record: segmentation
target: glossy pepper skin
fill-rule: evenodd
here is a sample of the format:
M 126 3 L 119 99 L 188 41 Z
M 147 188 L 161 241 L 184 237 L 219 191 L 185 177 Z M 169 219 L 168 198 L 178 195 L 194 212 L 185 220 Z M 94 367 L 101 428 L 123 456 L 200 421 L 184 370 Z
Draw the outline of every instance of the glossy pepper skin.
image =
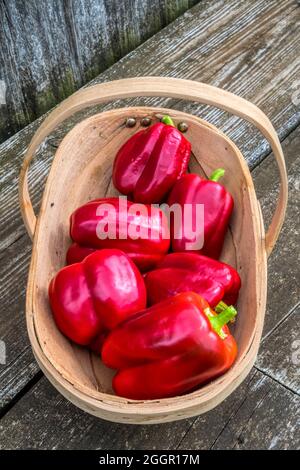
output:
M 158 399 L 179 395 L 194 389 L 198 386 L 204 384 L 225 373 L 232 365 L 237 355 L 237 344 L 226 325 L 236 314 L 234 307 L 220 306 L 221 315 L 216 315 L 205 300 L 197 294 L 189 292 L 179 294 L 147 309 L 124 322 L 111 332 L 105 340 L 102 351 L 102 360 L 107 366 L 118 370 L 113 380 L 113 387 L 116 394 L 131 399 Z
M 204 204 L 204 244 L 202 250 L 196 250 L 207 256 L 215 259 L 219 258 L 221 253 L 225 236 L 234 205 L 233 199 L 230 193 L 217 181 L 224 173 L 224 169 L 217 169 L 211 176 L 209 180 L 203 178 L 196 174 L 187 174 L 177 181 L 170 194 L 168 200 L 169 205 L 177 203 L 183 208 L 185 204 L 191 204 L 193 208 L 192 213 L 195 218 L 196 204 Z M 192 239 L 185 238 L 185 235 L 177 234 L 177 239 L 174 230 L 174 224 L 171 219 L 171 238 L 172 250 L 175 252 L 189 251 L 188 243 L 194 242 L 196 238 Z
M 74 342 L 81 345 L 90 345 L 93 350 L 100 348 L 107 332 L 132 315 L 144 308 L 146 304 L 146 292 L 143 279 L 137 268 L 124 252 L 116 249 L 102 249 L 88 256 L 83 262 L 62 268 L 51 281 L 49 287 L 49 300 L 56 324 L 61 332 Z
M 147 290 L 148 304 L 152 305 L 181 292 L 185 292 L 192 291 L 201 295 L 208 302 L 211 307 L 215 306 L 222 300 L 226 303 L 231 305 L 236 303 L 241 283 L 240 276 L 234 268 L 224 263 L 194 252 L 185 252 L 181 253 L 173 253 L 169 254 L 161 261 L 156 269 L 147 273 L 144 278 Z
M 167 218 L 161 209 L 148 205 L 142 207 L 143 213 L 138 214 L 132 210 L 136 205 L 132 202 L 115 198 L 104 198 L 91 201 L 85 204 L 74 211 L 70 218 L 70 235 L 74 243 L 70 247 L 67 253 L 67 263 L 71 264 L 82 260 L 88 255 L 96 250 L 106 248 L 115 248 L 124 251 L 143 272 L 155 267 L 168 251 L 170 244 L 170 236 Z M 100 225 L 105 219 L 112 222 L 112 228 L 116 227 L 115 232 L 109 232 L 110 225 Z M 99 232 L 102 232 L 106 230 L 106 239 L 99 238 Z M 132 234 L 136 234 L 136 239 L 133 239 Z
M 190 157 L 191 147 L 190 142 L 175 128 L 171 119 L 166 115 L 162 121 L 153 125 L 147 129 L 138 132 L 134 135 L 121 147 L 116 156 L 113 168 L 113 181 L 115 186 L 122 194 L 127 195 L 134 201 L 147 204 L 154 203 L 159 203 L 164 200 L 174 184 L 186 171 Z

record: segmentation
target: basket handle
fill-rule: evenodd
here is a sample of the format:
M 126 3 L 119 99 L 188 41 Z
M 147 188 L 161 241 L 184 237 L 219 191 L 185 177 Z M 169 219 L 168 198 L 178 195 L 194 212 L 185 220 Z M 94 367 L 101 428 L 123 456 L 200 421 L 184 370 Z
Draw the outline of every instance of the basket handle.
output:
M 21 211 L 26 228 L 32 239 L 34 234 L 36 225 L 36 219 L 29 194 L 27 176 L 30 163 L 37 149 L 42 142 L 55 128 L 59 124 L 76 112 L 88 107 L 112 100 L 143 96 L 160 96 L 188 100 L 217 107 L 243 118 L 256 126 L 268 141 L 272 149 L 278 166 L 280 177 L 280 192 L 273 218 L 266 234 L 265 243 L 267 254 L 270 254 L 278 238 L 285 216 L 288 194 L 288 186 L 285 162 L 280 142 L 276 132 L 267 116 L 256 106 L 250 102 L 225 90 L 199 82 L 188 80 L 164 77 L 139 77 L 118 80 L 95 85 L 78 91 L 66 99 L 53 110 L 43 122 L 34 135 L 26 152 L 20 174 L 19 183 L 19 195 Z

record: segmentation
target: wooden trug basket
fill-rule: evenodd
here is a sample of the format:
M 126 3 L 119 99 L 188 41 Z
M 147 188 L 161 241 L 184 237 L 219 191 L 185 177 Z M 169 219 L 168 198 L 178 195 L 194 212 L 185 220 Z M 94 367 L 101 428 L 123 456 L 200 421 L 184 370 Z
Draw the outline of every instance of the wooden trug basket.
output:
M 267 287 L 267 259 L 277 239 L 284 219 L 287 201 L 287 177 L 284 159 L 279 140 L 271 123 L 264 113 L 248 101 L 218 88 L 194 81 L 157 77 L 125 79 L 96 85 L 77 92 L 61 103 L 44 121 L 34 136 L 26 153 L 20 176 L 20 205 L 26 227 L 33 240 L 33 248 L 27 289 L 26 310 L 28 332 L 34 354 L 39 365 L 52 384 L 68 399 L 82 409 L 94 415 L 112 421 L 128 423 L 156 423 L 177 420 L 207 412 L 227 397 L 244 379 L 252 367 L 256 357 L 262 332 L 265 311 Z M 154 123 L 163 114 L 169 114 L 176 123 L 184 120 L 189 126 L 186 136 L 191 142 L 193 155 L 189 171 L 208 174 L 217 167 L 224 167 L 226 171 L 223 182 L 234 197 L 235 209 L 221 258 L 236 267 L 241 275 L 242 285 L 238 305 L 238 317 L 234 332 L 239 348 L 238 358 L 234 365 L 226 374 L 194 392 L 168 399 L 143 401 L 128 400 L 114 395 L 111 388 L 112 371 L 104 367 L 99 358 L 84 348 L 74 345 L 59 332 L 53 320 L 49 305 L 47 291 L 50 279 L 65 263 L 66 250 L 70 243 L 69 234 L 69 216 L 74 209 L 91 199 L 118 194 L 111 183 L 112 163 L 117 151 L 124 141 L 139 129 L 141 117 L 150 116 Z M 215 127 L 200 118 L 174 110 L 145 107 L 123 108 L 95 115 L 79 123 L 66 135 L 56 152 L 44 192 L 39 217 L 35 217 L 29 194 L 27 180 L 28 167 L 38 147 L 57 125 L 81 109 L 107 101 L 138 96 L 160 96 L 183 99 L 215 106 L 237 115 L 256 125 L 269 142 L 278 165 L 281 182 L 279 198 L 271 224 L 265 237 L 263 220 L 248 167 L 241 153 L 231 140 Z M 124 125 L 126 117 L 135 117 L 138 124 L 130 129 Z

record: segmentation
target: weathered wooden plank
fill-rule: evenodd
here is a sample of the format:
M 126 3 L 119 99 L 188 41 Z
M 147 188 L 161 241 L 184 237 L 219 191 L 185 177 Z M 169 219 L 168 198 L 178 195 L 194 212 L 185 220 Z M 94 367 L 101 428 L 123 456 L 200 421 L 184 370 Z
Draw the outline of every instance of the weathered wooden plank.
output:
M 295 88 L 299 69 L 299 61 L 296 53 L 300 34 L 297 29 L 298 11 L 294 2 L 290 0 L 264 2 L 263 0 L 247 1 L 233 0 L 226 2 L 220 0 L 215 2 L 202 2 L 133 52 L 98 77 L 93 83 L 136 75 L 169 75 L 200 80 L 217 85 L 237 93 L 255 102 L 270 116 L 282 139 L 298 124 L 300 115 L 297 105 L 297 92 Z M 5 143 L 0 148 L 0 205 L 1 211 L 0 230 L 2 234 L 0 248 L 10 243 L 22 233 L 20 218 L 16 217 L 17 199 L 16 182 L 23 154 L 30 139 L 40 120 Z M 264 139 L 249 126 L 219 111 L 190 103 L 159 99 L 145 99 L 143 100 L 131 100 L 130 103 L 165 104 L 205 117 L 223 129 L 236 141 L 252 167 L 265 156 L 269 148 Z M 41 183 L 49 167 L 50 153 L 46 144 L 42 149 L 37 160 L 36 166 L 32 171 L 32 191 L 37 201 L 40 197 Z M 80 117 L 73 119 L 51 138 L 56 141 Z M 96 110 L 90 110 L 79 116 L 88 116 Z M 98 106 L 97 110 L 107 109 Z M 120 106 L 120 101 L 113 106 Z
M 38 372 L 39 368 L 35 361 L 28 341 L 26 328 L 25 313 L 24 309 L 27 275 L 31 252 L 31 248 L 27 239 L 23 236 L 6 250 L 0 258 L 0 282 L 1 286 L 0 295 L 1 312 L 0 333 L 0 337 L 6 346 L 6 359 L 5 364 L 0 363 L 0 410 L 6 407 L 9 403 Z
M 23 393 L 23 391 L 30 384 L 32 380 L 37 381 L 41 378 L 42 374 L 37 363 L 34 359 L 30 345 L 28 344 L 26 348 L 24 348 L 20 355 L 15 358 L 10 365 L 0 372 L 0 381 L 1 385 L 0 400 L 0 415 L 5 412 L 8 406 L 18 397 L 19 393 Z M 8 351 L 8 357 L 10 352 Z
M 295 449 L 299 448 L 300 436 L 300 413 L 299 408 L 300 400 L 299 396 L 294 394 L 282 386 L 263 375 L 258 372 L 247 391 L 243 401 L 233 412 L 228 422 L 220 434 L 215 436 L 215 441 L 211 447 L 213 449 L 246 449 L 250 450 L 259 449 Z M 198 449 L 203 448 L 201 438 L 203 427 L 202 417 L 195 421 L 190 431 L 180 445 L 181 448 Z M 216 414 L 222 407 L 222 405 L 215 410 Z M 209 428 L 205 427 L 205 432 L 209 432 Z
M 295 395 L 285 388 L 264 376 L 250 392 L 245 401 L 238 411 L 231 419 L 223 432 L 218 438 L 212 449 L 246 449 L 250 450 L 261 449 L 299 449 L 300 437 L 300 412 L 299 408 L 300 400 L 299 396 Z
M 26 237 L 22 236 L 21 238 L 7 248 L 0 256 L 0 283 L 1 287 L 0 294 L 1 313 L 0 332 L 0 339 L 6 344 L 6 359 L 5 364 L 0 364 L 0 410 L 3 410 L 9 403 L 38 372 L 39 368 L 33 356 L 28 340 L 26 326 L 24 304 L 28 270 L 31 253 L 31 247 Z
M 256 365 L 260 370 L 300 395 L 300 376 L 299 372 L 300 360 L 300 342 L 299 329 L 300 305 L 290 312 L 285 320 L 266 337 L 262 344 Z
M 0 106 L 0 142 L 45 112 L 85 83 L 97 75 L 172 21 L 200 0 L 126 0 L 121 2 L 108 0 L 53 0 L 45 2 L 34 0 L 22 2 L 16 0 L 2 1 L 0 3 L 0 78 L 7 84 L 6 105 Z
M 55 449 L 59 448 L 78 449 L 120 449 L 170 447 L 175 447 L 180 438 L 189 424 L 185 422 L 185 426 L 180 423 L 146 426 L 114 424 L 93 417 L 83 412 L 67 401 L 52 388 L 44 377 L 7 413 L 0 423 L 0 448 L 50 448 Z
M 297 122 L 298 116 L 289 94 L 283 94 L 279 91 L 292 86 L 297 67 L 293 50 L 298 40 L 294 3 L 287 0 L 279 3 L 257 0 L 253 2 L 202 2 L 206 9 L 199 5 L 142 46 L 99 77 L 98 81 L 113 79 L 136 74 L 143 75 L 148 73 L 173 75 L 199 79 L 218 84 L 252 99 L 261 105 L 274 121 L 282 136 L 288 133 Z M 6 249 L 25 233 L 18 210 L 17 191 L 16 183 L 21 159 L 37 123 L 33 123 L 0 147 L 0 203 L 1 217 L 0 222 L 2 257 L 0 276 L 11 288 L 3 291 L 1 301 L 5 307 L 5 317 L 8 321 L 1 324 L 1 334 L 6 337 L 10 353 L 9 368 L 29 345 L 23 321 L 25 280 L 30 251 L 30 243 L 25 236 L 15 248 Z M 153 104 L 163 103 L 206 116 L 211 120 L 230 131 L 252 166 L 268 152 L 264 141 L 253 132 L 246 132 L 247 127 L 228 118 L 226 114 L 207 110 L 202 107 L 168 100 L 148 99 L 141 102 Z M 287 293 L 283 282 L 298 275 L 297 266 L 292 261 L 278 285 L 278 274 L 282 268 L 282 257 L 278 249 L 270 260 L 270 287 L 271 294 L 265 332 L 270 331 L 286 313 Z M 65 130 L 80 118 L 82 113 L 49 138 L 41 150 L 31 173 L 31 184 L 35 205 L 39 203 L 43 182 L 56 144 Z M 260 192 L 266 199 L 262 208 L 267 208 L 274 196 L 270 189 L 276 180 L 274 170 L 267 191 L 263 191 L 266 178 L 257 185 Z M 283 239 L 284 251 L 296 244 L 296 233 L 287 226 Z M 294 282 L 287 301 L 292 305 L 298 301 L 299 288 Z M 268 85 L 275 75 L 278 84 L 272 95 Z M 16 373 L 15 393 L 24 386 L 23 378 L 19 384 Z M 292 211 L 290 227 L 295 227 L 297 218 Z M 0 366 L 4 377 L 11 377 L 4 366 Z M 238 35 L 232 27 L 231 21 L 238 25 Z M 277 46 L 282 50 L 279 58 L 277 52 Z M 289 74 L 286 73 L 287 61 L 289 61 Z M 1 385 L 7 391 L 5 380 Z M 288 140 L 284 147 L 288 153 Z M 202 68 L 207 61 L 209 68 Z M 283 25 L 278 27 L 281 18 Z M 15 270 L 9 268 L 13 263 Z M 133 103 L 142 103 L 136 99 Z M 91 114 L 91 110 L 83 116 Z M 31 361 L 28 366 L 31 371 Z M 120 102 L 113 105 L 120 106 Z
M 11 139 L 10 139 L 0 146 L 0 209 L 1 213 L 0 228 L 1 237 L 0 242 L 0 255 L 16 240 L 26 233 L 22 220 L 19 208 L 18 195 L 18 177 L 23 156 L 32 135 L 32 129 L 36 123 L 29 126 Z M 30 181 L 31 195 L 33 199 L 36 209 L 41 198 L 43 187 L 53 154 L 55 149 L 48 140 L 40 149 L 39 156 L 33 163 L 32 170 L 30 173 Z M 19 134 L 21 134 L 21 142 L 19 139 Z
M 175 449 L 244 448 L 249 449 L 256 448 L 260 449 L 279 448 L 292 449 L 298 447 L 299 437 L 299 408 L 300 398 L 256 370 L 221 406 L 197 418 L 171 423 L 147 426 L 127 425 L 106 422 L 91 416 L 81 411 L 68 402 L 50 386 L 44 377 L 2 418 L 0 426 L 0 448 L 11 449 L 25 448 L 44 449 Z
M 287 210 L 286 219 L 279 239 L 268 261 L 268 297 L 265 321 L 264 335 L 271 331 L 300 300 L 300 287 L 299 283 L 300 273 L 299 235 L 300 227 L 299 209 L 300 205 L 300 194 L 299 190 L 300 186 L 299 171 L 300 159 L 299 155 L 300 135 L 300 126 L 294 132 L 290 134 L 283 144 L 283 150 L 285 155 L 287 167 L 289 187 L 289 202 Z M 278 192 L 278 175 L 276 165 L 274 159 L 268 157 L 263 163 L 256 168 L 252 173 L 257 194 L 259 198 L 266 225 L 268 225 L 274 210 L 275 203 Z
M 37 385 L 13 407 L 1 421 L 0 428 L 0 447 L 7 448 L 7 447 L 62 448 L 103 449 L 108 448 L 112 449 L 157 448 L 165 449 L 177 447 L 184 438 L 195 419 L 190 419 L 179 422 L 147 426 L 115 424 L 106 422 L 82 412 L 64 399 L 50 386 L 44 377 Z M 221 431 L 232 414 L 242 403 L 255 374 L 255 372 L 232 397 L 226 401 L 226 405 L 219 412 L 213 411 L 201 418 L 203 423 L 202 432 L 202 446 L 207 448 L 213 444 L 215 438 Z M 29 421 L 30 423 L 30 435 L 28 436 Z M 11 427 L 12 421 L 16 424 Z M 209 427 L 210 432 L 206 433 Z
M 297 347 L 300 352 L 299 331 L 299 320 L 300 284 L 299 286 L 300 270 L 299 235 L 300 227 L 299 209 L 300 205 L 300 185 L 299 170 L 300 160 L 298 151 L 300 143 L 300 129 L 299 127 L 286 139 L 287 143 L 284 147 L 288 165 L 289 195 L 289 203 L 285 222 L 281 235 L 275 248 L 275 253 L 271 255 L 268 265 L 269 272 L 267 309 L 265 323 L 265 335 L 257 361 L 258 368 L 296 392 L 300 391 L 299 372 L 300 356 L 297 352 Z M 256 188 L 261 201 L 263 211 L 266 221 L 270 220 L 272 211 L 278 190 L 274 184 L 277 172 L 274 162 L 269 158 L 254 170 L 253 175 Z
M 203 81 L 232 91 L 254 102 L 264 110 L 272 120 L 281 138 L 299 123 L 299 85 L 297 81 L 300 63 L 296 50 L 299 43 L 299 10 L 293 0 L 271 1 L 232 1 L 202 2 L 132 53 L 94 81 L 95 83 L 135 75 L 164 75 L 187 78 Z M 235 140 L 243 151 L 250 165 L 255 165 L 269 148 L 265 141 L 248 126 L 243 124 L 237 119 L 231 118 L 225 113 L 194 104 L 189 104 L 184 107 L 185 111 L 201 115 L 220 127 Z M 183 110 L 183 103 L 167 102 Z

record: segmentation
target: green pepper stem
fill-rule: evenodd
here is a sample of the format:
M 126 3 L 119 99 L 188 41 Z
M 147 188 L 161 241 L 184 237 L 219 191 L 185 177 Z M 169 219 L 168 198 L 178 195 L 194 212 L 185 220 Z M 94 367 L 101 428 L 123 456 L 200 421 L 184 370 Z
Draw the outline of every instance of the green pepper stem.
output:
M 173 127 L 175 127 L 175 125 L 173 121 L 170 116 L 166 115 L 161 119 L 161 123 L 162 122 L 167 125 L 169 125 Z
M 217 168 L 219 169 L 214 170 L 210 176 L 209 179 L 211 181 L 218 182 L 220 178 L 224 176 L 225 172 L 226 171 L 222 168 Z
M 222 329 L 226 324 L 234 319 L 237 314 L 236 310 L 233 306 L 229 306 L 225 309 L 219 314 L 218 315 L 209 317 L 209 320 L 215 332 L 222 338 L 226 337 L 222 331 Z
M 214 308 L 214 309 L 216 313 L 220 313 L 227 309 L 228 307 L 228 306 L 224 301 L 220 301 Z

